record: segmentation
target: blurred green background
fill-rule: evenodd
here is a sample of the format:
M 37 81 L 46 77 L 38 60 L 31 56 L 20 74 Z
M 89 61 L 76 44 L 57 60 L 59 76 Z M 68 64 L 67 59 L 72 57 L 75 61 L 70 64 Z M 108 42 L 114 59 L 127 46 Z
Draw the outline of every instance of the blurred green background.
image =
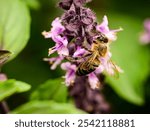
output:
M 124 30 L 118 33 L 118 37 L 117 41 L 112 44 L 111 49 L 113 56 L 113 60 L 125 71 L 120 76 L 119 81 L 106 75 L 106 84 L 103 92 L 108 102 L 112 105 L 112 109 L 111 113 L 150 113 L 150 69 L 149 71 L 150 59 L 149 55 L 150 53 L 150 46 L 148 45 L 144 46 L 140 44 L 139 39 L 139 35 L 143 30 L 143 22 L 145 18 L 150 17 L 150 10 L 149 6 L 150 4 L 150 0 L 140 0 L 136 1 L 126 0 L 94 0 L 86 5 L 96 12 L 98 19 L 99 23 L 101 22 L 104 15 L 108 16 L 110 27 L 111 29 L 115 29 L 121 26 Z M 64 11 L 56 7 L 58 0 L 21 0 L 25 2 L 30 10 L 31 19 L 30 34 L 30 38 L 26 47 L 22 51 L 16 58 L 9 62 L 2 68 L 2 72 L 7 73 L 8 78 L 12 78 L 29 83 L 32 87 L 31 90 L 25 93 L 15 94 L 6 99 L 11 110 L 29 101 L 30 95 L 37 90 L 38 85 L 39 85 L 50 79 L 58 78 L 65 74 L 59 67 L 56 71 L 51 71 L 48 63 L 44 62 L 43 58 L 47 57 L 48 52 L 48 48 L 53 46 L 55 44 L 50 39 L 46 39 L 40 34 L 44 30 L 50 30 L 52 20 L 55 18 L 60 16 Z M 52 105 L 60 106 L 60 108 L 63 106 L 68 106 L 64 104 L 62 106 L 52 102 Z M 76 111 L 66 112 L 67 113 L 75 113 Z M 43 101 L 41 108 L 45 106 Z M 33 105 L 30 102 L 28 106 Z M 49 89 L 49 93 L 51 93 L 51 89 Z M 32 97 L 36 96 L 36 92 Z M 23 113 L 31 113 L 29 111 Z M 35 113 L 39 113 L 37 110 Z

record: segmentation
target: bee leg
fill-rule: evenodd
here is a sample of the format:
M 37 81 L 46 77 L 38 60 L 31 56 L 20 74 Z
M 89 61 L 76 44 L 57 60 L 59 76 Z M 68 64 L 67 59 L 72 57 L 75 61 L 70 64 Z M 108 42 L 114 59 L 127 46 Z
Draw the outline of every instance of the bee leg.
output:
M 66 59 L 70 61 L 73 61 L 74 59 L 74 61 L 82 59 L 87 57 L 91 55 L 91 53 L 87 53 L 89 54 L 86 54 L 80 57 L 74 57 L 74 58 L 70 56 L 65 56 Z
M 92 53 L 88 53 L 84 55 L 80 58 L 84 58 L 92 55 Z
M 80 59 L 77 58 L 74 58 L 70 56 L 65 56 L 65 60 L 66 59 L 71 62 L 75 62 Z
M 75 62 L 79 60 L 83 59 L 91 55 L 93 53 L 88 53 L 80 57 L 74 57 L 68 56 L 64 56 L 64 58 L 71 62 Z
M 93 52 L 85 46 L 83 46 L 84 49 L 91 53 Z

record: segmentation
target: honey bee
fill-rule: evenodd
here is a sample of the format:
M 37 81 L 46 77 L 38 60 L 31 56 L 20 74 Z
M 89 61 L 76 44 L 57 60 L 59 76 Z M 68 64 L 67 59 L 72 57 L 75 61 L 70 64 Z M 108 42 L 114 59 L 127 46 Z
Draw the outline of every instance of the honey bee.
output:
M 96 40 L 94 40 L 90 50 L 86 49 L 90 52 L 90 55 L 87 56 L 89 56 L 84 62 L 80 63 L 77 69 L 76 73 L 79 77 L 80 76 L 86 75 L 94 71 L 100 64 L 101 63 L 99 58 L 102 57 L 104 57 L 106 54 L 108 49 L 107 47 L 108 39 L 105 35 L 101 34 L 100 35 Z

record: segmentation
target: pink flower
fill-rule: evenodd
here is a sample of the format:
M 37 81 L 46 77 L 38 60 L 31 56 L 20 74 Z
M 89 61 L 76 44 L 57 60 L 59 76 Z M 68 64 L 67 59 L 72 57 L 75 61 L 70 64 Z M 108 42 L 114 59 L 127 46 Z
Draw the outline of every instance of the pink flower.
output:
M 52 41 L 57 41 L 57 36 L 61 34 L 61 32 L 62 34 L 65 29 L 65 28 L 61 23 L 61 21 L 58 16 L 52 23 L 52 26 L 51 31 L 48 32 L 44 31 L 42 33 L 45 37 L 46 38 L 51 38 L 54 40 Z
M 100 87 L 100 83 L 99 80 L 95 74 L 96 73 L 90 73 L 88 76 L 88 80 L 91 88 L 94 89 L 99 88 Z
M 0 74 L 0 81 L 6 81 L 7 80 L 7 76 L 5 74 L 1 73 Z
M 57 69 L 56 68 L 61 62 L 64 58 L 65 57 L 59 56 L 58 57 L 46 58 L 44 58 L 44 61 L 48 61 L 50 63 L 51 67 L 50 69 L 53 70 Z
M 49 55 L 50 55 L 55 52 L 57 51 L 59 55 L 63 55 L 68 56 L 69 52 L 67 47 L 68 43 L 68 41 L 66 37 L 62 36 L 61 35 L 65 29 L 65 27 L 61 24 L 61 20 L 58 18 L 56 18 L 52 23 L 52 27 L 51 31 L 47 32 L 45 31 L 41 33 L 46 37 L 44 38 L 52 38 L 53 41 L 56 42 L 56 45 L 53 47 L 49 49 Z
M 66 86 L 69 86 L 73 84 L 75 80 L 76 76 L 76 67 L 77 69 L 76 65 L 69 63 L 71 62 L 65 62 L 67 63 L 62 63 L 61 66 L 62 69 L 67 71 L 65 77 L 64 75 Z
M 146 29 L 149 33 L 150 31 L 150 18 L 149 18 L 144 21 L 144 25 L 145 31 Z
M 98 31 L 99 31 L 107 36 L 110 41 L 115 41 L 117 38 L 116 33 L 123 30 L 122 29 L 122 28 L 114 30 L 110 30 L 108 26 L 108 21 L 107 16 L 105 16 L 103 17 L 103 21 L 100 25 L 96 25 L 98 26 L 96 27 Z
M 140 42 L 141 40 L 142 44 L 149 44 L 150 42 L 150 36 L 147 32 L 143 32 L 145 33 L 142 33 L 140 37 Z
M 144 22 L 144 26 L 145 30 L 141 35 L 140 37 L 140 41 L 144 44 L 149 44 L 150 42 L 150 19 L 146 19 Z
M 58 54 L 62 56 L 62 55 L 67 56 L 69 55 L 69 52 L 67 46 L 68 42 L 66 37 L 57 36 L 57 42 L 55 46 L 49 49 L 49 55 L 50 55 L 57 51 Z
M 78 46 L 76 51 L 74 52 L 73 57 L 80 57 L 84 55 L 87 51 L 83 48 L 82 48 L 79 46 Z

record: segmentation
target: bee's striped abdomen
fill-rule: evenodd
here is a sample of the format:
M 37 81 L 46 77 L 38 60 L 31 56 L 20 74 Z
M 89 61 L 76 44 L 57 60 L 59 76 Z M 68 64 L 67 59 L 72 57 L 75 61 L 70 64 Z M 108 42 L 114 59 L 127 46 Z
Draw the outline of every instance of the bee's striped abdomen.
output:
M 80 76 L 86 75 L 92 72 L 97 68 L 92 65 L 87 66 L 87 64 L 85 63 L 81 63 L 81 66 L 80 64 L 76 72 L 77 75 Z
M 91 70 L 86 70 L 79 68 L 78 69 L 76 73 L 79 77 L 80 76 L 86 75 L 94 71 L 96 68 L 90 69 Z

